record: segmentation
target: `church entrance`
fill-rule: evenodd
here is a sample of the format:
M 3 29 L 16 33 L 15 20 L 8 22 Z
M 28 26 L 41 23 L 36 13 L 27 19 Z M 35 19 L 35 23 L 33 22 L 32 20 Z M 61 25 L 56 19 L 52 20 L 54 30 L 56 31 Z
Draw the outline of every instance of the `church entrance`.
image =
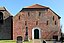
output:
M 32 39 L 40 39 L 41 37 L 41 29 L 38 27 L 34 27 L 32 30 Z
M 39 31 L 40 30 L 36 29 L 34 31 L 34 39 L 39 39 Z

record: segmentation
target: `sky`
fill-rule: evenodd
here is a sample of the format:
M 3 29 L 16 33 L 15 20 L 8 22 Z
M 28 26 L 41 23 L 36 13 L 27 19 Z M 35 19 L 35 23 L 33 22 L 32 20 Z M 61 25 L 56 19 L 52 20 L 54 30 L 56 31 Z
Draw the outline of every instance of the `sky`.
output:
M 64 34 L 64 14 L 63 16 L 64 12 L 64 0 L 0 0 L 0 6 L 2 6 L 6 7 L 7 10 L 14 16 L 21 10 L 22 10 L 23 7 L 30 6 L 34 4 L 39 4 L 44 6 L 48 6 L 49 7 L 61 17 L 60 22 L 61 27 L 62 25 L 62 31 Z

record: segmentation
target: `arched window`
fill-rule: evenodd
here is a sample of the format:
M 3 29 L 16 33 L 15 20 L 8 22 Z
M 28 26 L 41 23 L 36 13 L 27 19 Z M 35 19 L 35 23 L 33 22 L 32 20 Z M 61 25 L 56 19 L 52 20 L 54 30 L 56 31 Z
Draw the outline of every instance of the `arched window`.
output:
M 25 21 L 25 25 L 27 25 L 27 21 Z
M 19 19 L 20 21 L 20 17 L 19 15 Z
M 55 26 L 57 24 L 56 20 L 55 22 Z
M 38 25 L 38 21 L 36 21 L 36 25 Z
M 26 32 L 28 32 L 28 27 L 26 27 Z
M 28 27 L 26 27 L 26 34 L 25 34 L 27 37 L 28 33 Z
M 54 21 L 54 17 L 53 15 L 53 19 Z
M 30 12 L 28 12 L 28 16 L 30 16 Z
M 0 24 L 4 23 L 3 22 L 3 14 L 4 13 L 0 12 Z
M 48 22 L 47 20 L 47 24 L 48 26 Z
M 41 14 L 41 12 L 39 12 L 39 17 Z

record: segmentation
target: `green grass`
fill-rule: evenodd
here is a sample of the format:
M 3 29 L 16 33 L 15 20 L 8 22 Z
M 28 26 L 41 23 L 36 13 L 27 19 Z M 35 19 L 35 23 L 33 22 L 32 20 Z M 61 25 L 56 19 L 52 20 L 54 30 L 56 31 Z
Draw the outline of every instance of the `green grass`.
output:
M 16 43 L 16 41 L 12 40 L 0 40 L 0 43 Z M 32 41 L 25 41 L 22 43 L 32 43 Z
M 0 43 L 16 43 L 16 41 L 10 40 L 0 40 Z

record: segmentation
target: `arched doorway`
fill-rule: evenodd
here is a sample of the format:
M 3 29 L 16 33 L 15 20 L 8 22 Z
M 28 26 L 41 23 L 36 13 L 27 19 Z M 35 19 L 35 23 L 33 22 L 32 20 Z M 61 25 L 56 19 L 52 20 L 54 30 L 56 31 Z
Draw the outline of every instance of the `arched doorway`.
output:
M 41 37 L 41 29 L 38 27 L 36 27 L 32 29 L 32 39 L 40 39 Z
M 34 39 L 39 39 L 39 31 L 40 30 L 36 29 L 34 31 Z

